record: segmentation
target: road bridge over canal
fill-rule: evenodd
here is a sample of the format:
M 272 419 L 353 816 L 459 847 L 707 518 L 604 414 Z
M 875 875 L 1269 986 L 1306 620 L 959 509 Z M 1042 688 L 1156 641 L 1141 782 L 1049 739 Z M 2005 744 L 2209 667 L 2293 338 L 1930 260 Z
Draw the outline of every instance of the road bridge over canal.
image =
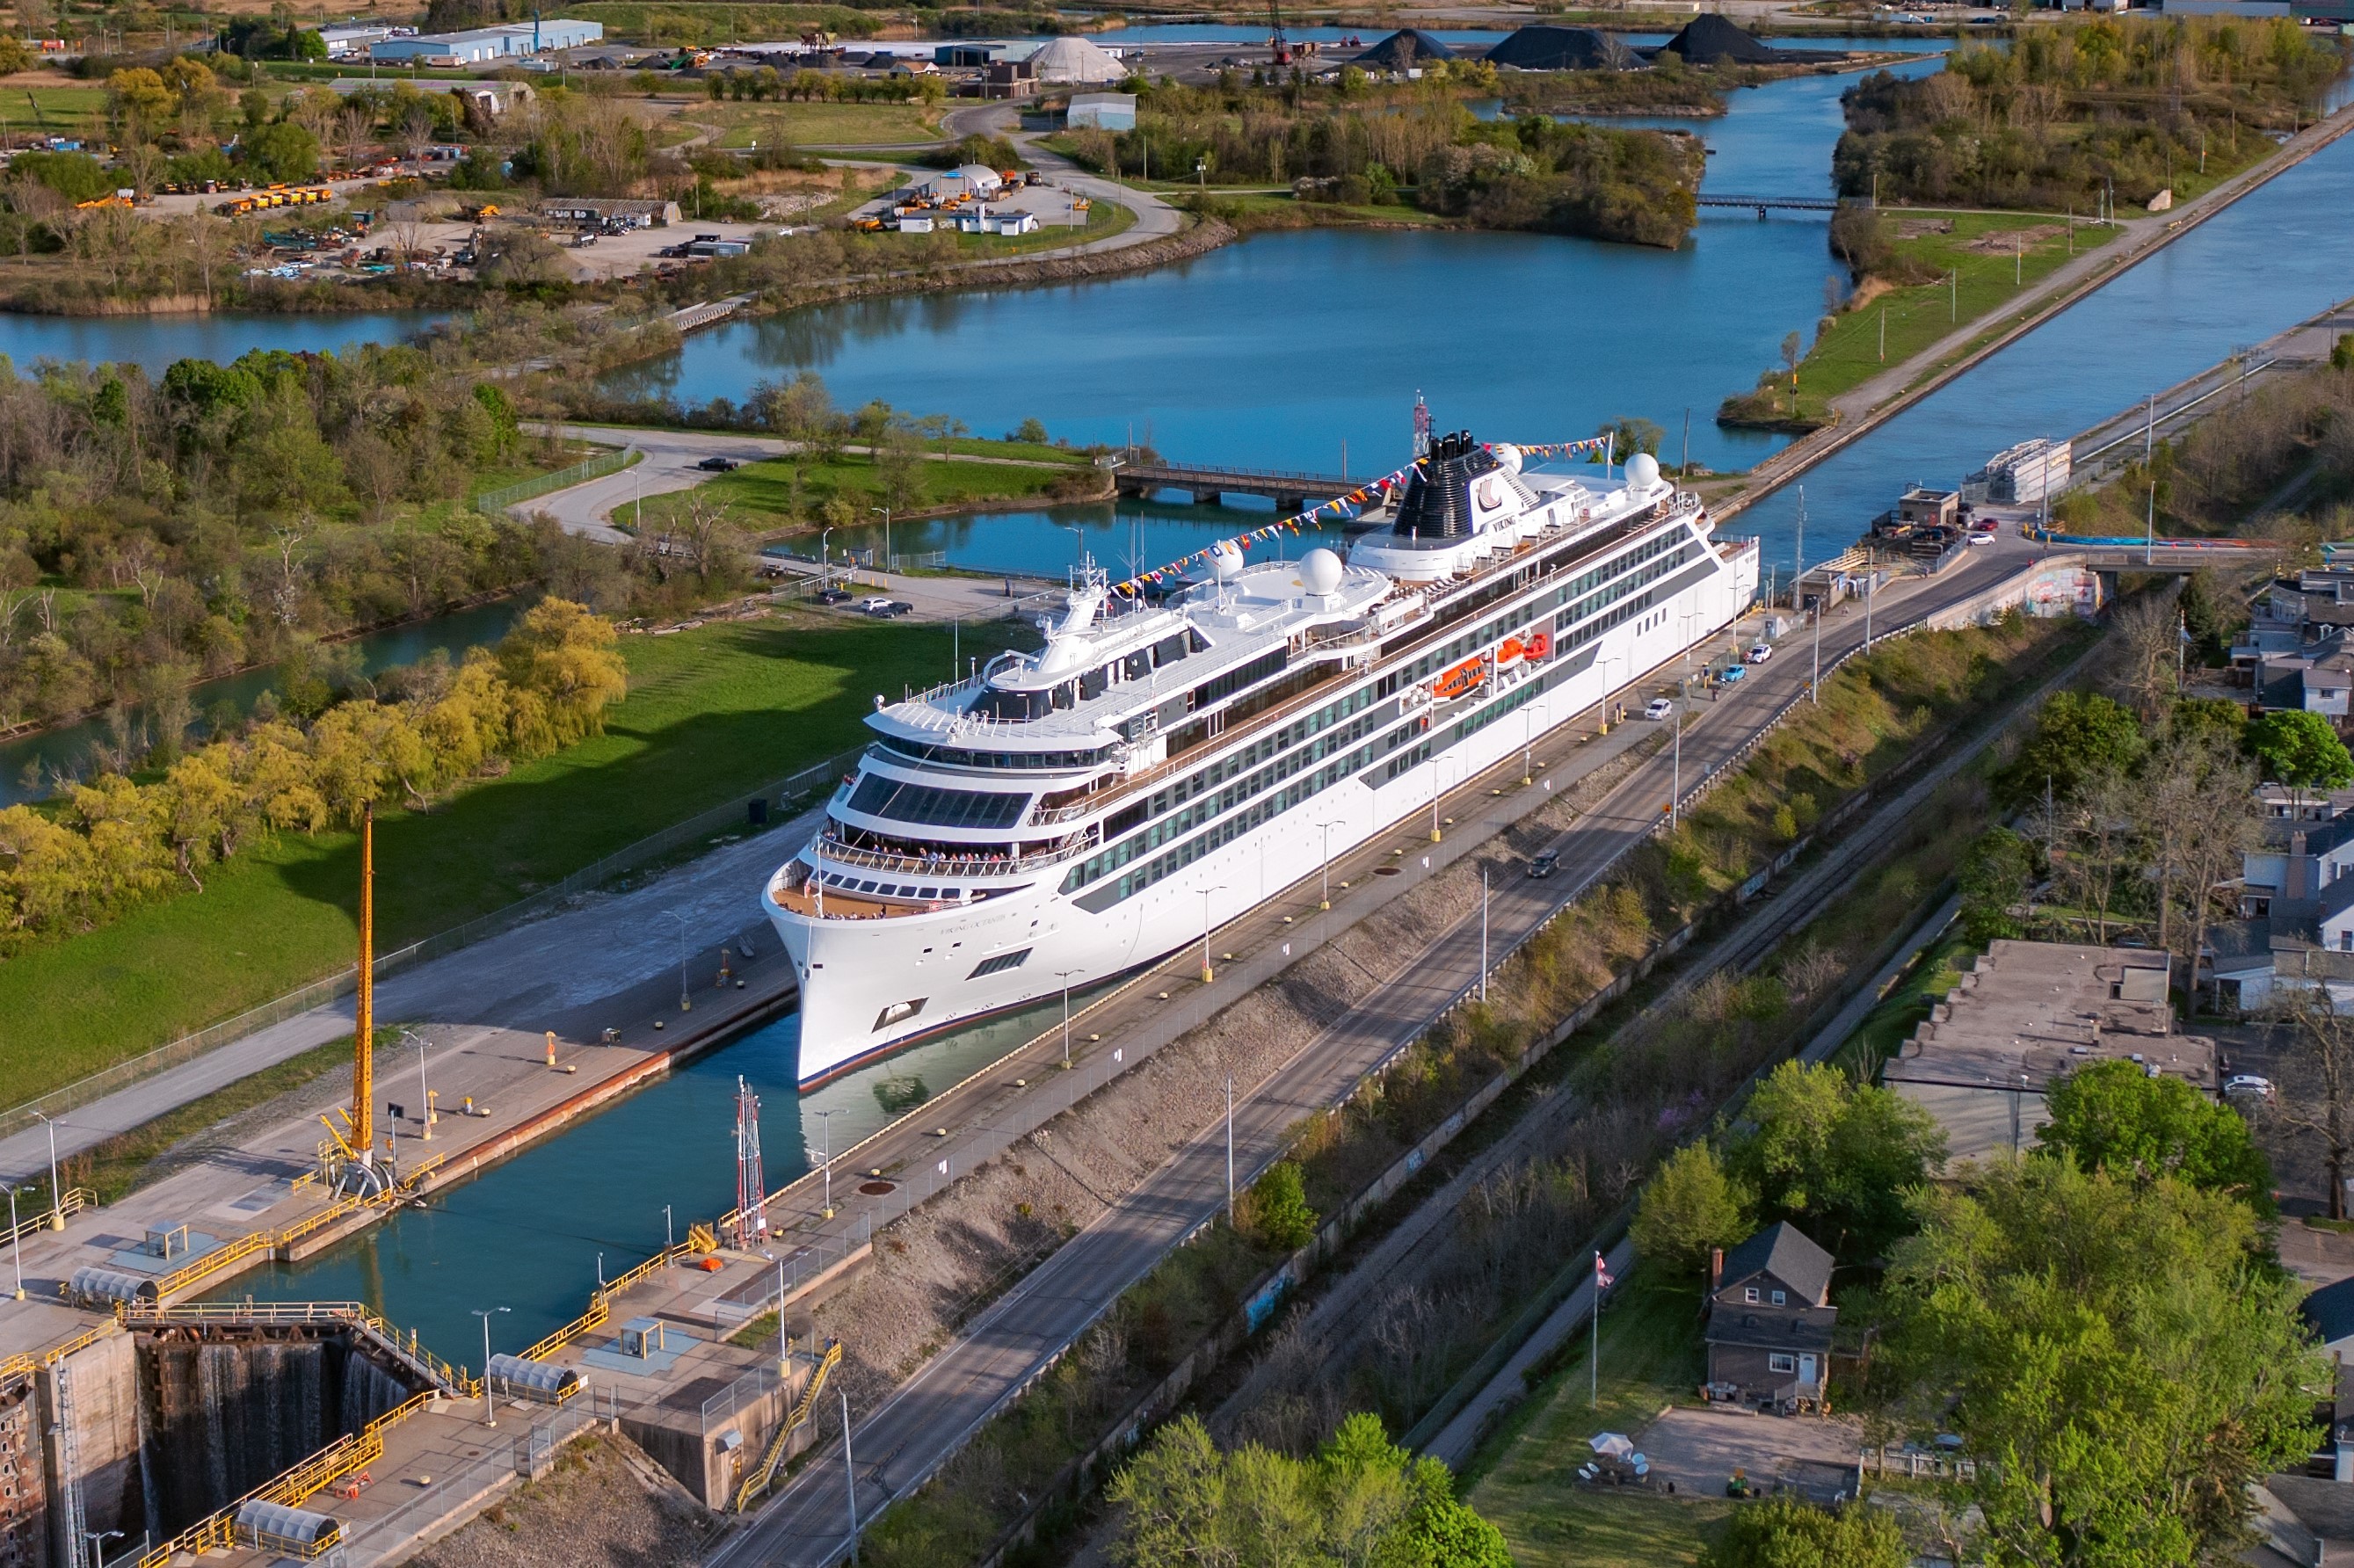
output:
M 1196 503 L 1218 503 L 1228 494 L 1247 494 L 1273 499 L 1279 513 L 1293 513 L 1347 493 L 1363 483 L 1342 476 L 1279 470 L 1120 461 L 1115 469 L 1116 486 L 1119 495 L 1140 497 L 1161 491 L 1187 490 Z

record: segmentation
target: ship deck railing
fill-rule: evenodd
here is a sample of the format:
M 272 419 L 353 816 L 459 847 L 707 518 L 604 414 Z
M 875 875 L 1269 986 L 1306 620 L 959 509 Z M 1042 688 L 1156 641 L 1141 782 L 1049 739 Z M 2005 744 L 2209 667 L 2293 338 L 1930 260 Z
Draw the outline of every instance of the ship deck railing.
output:
M 953 878 L 1007 876 L 1020 874 L 1066 861 L 1096 846 L 1081 835 L 1078 842 L 1018 856 L 960 859 L 949 856 L 916 856 L 871 850 L 847 844 L 830 836 L 822 837 L 818 845 L 822 854 L 843 864 L 907 875 Z

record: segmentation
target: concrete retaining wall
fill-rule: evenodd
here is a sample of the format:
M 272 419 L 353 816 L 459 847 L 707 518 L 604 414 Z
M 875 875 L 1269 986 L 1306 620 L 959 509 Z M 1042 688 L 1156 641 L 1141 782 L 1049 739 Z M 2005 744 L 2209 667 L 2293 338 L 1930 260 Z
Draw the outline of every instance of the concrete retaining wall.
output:
M 34 1383 L 28 1378 L 0 1393 L 0 1568 L 49 1568 L 48 1497 L 38 1409 Z

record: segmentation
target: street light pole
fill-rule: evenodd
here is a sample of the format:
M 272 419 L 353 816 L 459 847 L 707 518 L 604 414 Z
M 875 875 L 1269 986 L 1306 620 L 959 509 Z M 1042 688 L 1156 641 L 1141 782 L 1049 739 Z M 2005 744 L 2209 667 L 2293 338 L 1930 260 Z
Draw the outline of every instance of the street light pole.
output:
M 1201 890 L 1204 902 L 1204 911 L 1201 972 L 1203 982 L 1207 985 L 1214 980 L 1214 972 L 1210 959 L 1210 938 L 1212 930 L 1210 913 L 1210 898 L 1216 892 L 1225 890 L 1224 885 Z
M 1819 655 L 1822 613 L 1819 602 L 1813 611 L 1813 635 L 1812 665 L 1809 687 L 1810 701 L 1816 705 L 1819 705 Z
M 21 1232 L 18 1227 L 16 1206 L 17 1187 L 0 1182 L 0 1191 L 5 1191 L 9 1204 L 15 1280 L 14 1299 L 20 1301 L 25 1299 L 21 1261 Z
M 823 1152 L 822 1168 L 823 1183 L 823 1218 L 832 1219 L 835 1211 L 831 1200 L 831 1142 L 830 1119 L 833 1115 L 843 1114 L 843 1107 L 832 1109 L 811 1112 L 821 1122 L 823 1138 Z
M 62 1211 L 62 1191 L 59 1181 L 54 1121 L 45 1114 L 35 1111 L 31 1113 L 43 1122 L 48 1130 L 50 1185 L 52 1202 L 51 1229 L 61 1232 L 64 1228 L 64 1216 Z
M 846 1478 L 846 1500 L 848 1504 L 851 1559 L 854 1564 L 857 1560 L 860 1530 L 855 1501 L 855 1473 L 852 1452 L 852 1435 L 845 1390 L 840 1393 L 844 1447 L 844 1459 Z
M 1071 969 L 1057 972 L 1057 978 L 1062 980 L 1063 1016 L 1062 1021 L 1062 1065 L 1067 1071 L 1071 1066 L 1070 1045 L 1070 978 L 1082 970 Z
M 402 1028 L 401 1036 L 415 1045 L 419 1052 L 419 1102 L 422 1128 L 419 1139 L 423 1141 L 430 1141 L 432 1124 L 432 1107 L 427 1079 L 426 1052 L 429 1042 L 409 1029 Z
M 1329 911 L 1331 907 L 1330 890 L 1330 857 L 1329 836 L 1332 828 L 1338 824 L 1328 819 L 1318 823 L 1322 834 L 1322 863 L 1320 869 L 1320 910 Z
M 502 1306 L 491 1309 L 469 1309 L 482 1320 L 483 1338 L 483 1389 L 486 1406 L 486 1426 L 495 1427 L 494 1393 L 489 1365 L 490 1356 L 490 1324 L 492 1317 L 510 1311 L 509 1308 Z
M 891 549 L 890 539 L 891 507 L 870 507 L 870 513 L 883 515 L 885 527 L 883 557 L 885 564 L 884 569 L 890 569 L 888 563 L 895 559 Z
M 1479 999 L 1484 1003 L 1488 999 L 1488 980 L 1490 966 L 1490 874 L 1488 867 L 1483 864 L 1481 869 L 1482 895 L 1480 908 L 1480 961 Z
M 1227 1214 L 1231 1226 L 1235 1220 L 1235 1193 L 1232 1115 L 1233 1109 L 1233 1078 L 1230 1073 L 1225 1079 L 1225 1174 L 1227 1195 Z

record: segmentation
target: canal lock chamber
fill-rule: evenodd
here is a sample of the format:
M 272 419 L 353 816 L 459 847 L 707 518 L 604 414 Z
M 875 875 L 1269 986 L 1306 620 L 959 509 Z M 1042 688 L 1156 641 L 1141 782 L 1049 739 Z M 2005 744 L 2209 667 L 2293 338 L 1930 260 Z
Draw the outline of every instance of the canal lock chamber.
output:
M 109 1548 L 118 1556 L 142 1540 L 167 1540 L 431 1386 L 421 1371 L 353 1323 L 170 1324 L 108 1336 L 0 1393 L 0 1568 L 44 1568 L 83 1560 L 67 1550 L 69 1480 L 74 1484 L 82 1532 L 122 1531 Z

